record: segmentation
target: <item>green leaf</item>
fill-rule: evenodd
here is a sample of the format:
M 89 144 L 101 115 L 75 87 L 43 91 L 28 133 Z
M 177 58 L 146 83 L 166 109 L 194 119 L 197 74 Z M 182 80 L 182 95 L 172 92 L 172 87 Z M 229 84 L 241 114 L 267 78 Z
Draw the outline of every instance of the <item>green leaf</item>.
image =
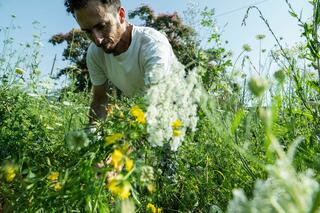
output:
M 231 129 L 231 133 L 234 134 L 240 123 L 245 114 L 245 110 L 242 108 L 235 114 L 234 118 L 232 122 Z
M 310 80 L 305 83 L 311 88 L 315 90 L 319 93 L 320 93 L 320 88 L 318 83 L 319 82 Z
M 317 212 L 319 211 L 320 203 L 320 192 L 318 192 L 314 198 L 312 204 L 313 202 L 313 205 L 310 212 L 312 213 Z
M 299 17 L 298 16 L 295 12 L 291 11 L 289 11 L 290 15 L 295 18 Z

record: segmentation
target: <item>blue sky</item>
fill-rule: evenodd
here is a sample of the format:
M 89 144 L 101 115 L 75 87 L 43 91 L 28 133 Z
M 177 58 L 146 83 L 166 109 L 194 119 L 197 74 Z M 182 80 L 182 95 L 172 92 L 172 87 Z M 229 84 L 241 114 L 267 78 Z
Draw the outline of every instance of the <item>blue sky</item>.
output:
M 247 26 L 241 26 L 242 19 L 246 11 L 247 6 L 255 4 L 259 7 L 264 15 L 268 20 L 272 28 L 277 35 L 284 38 L 284 44 L 291 46 L 296 42 L 299 41 L 300 33 L 297 23 L 288 13 L 288 9 L 284 0 L 194 0 L 191 2 L 201 9 L 206 6 L 215 9 L 217 23 L 222 32 L 222 40 L 228 40 L 227 49 L 232 51 L 235 56 L 241 52 L 243 44 L 248 43 L 254 50 L 251 54 L 255 57 L 259 48 L 259 42 L 254 38 L 258 34 L 266 34 L 266 39 L 262 42 L 263 48 L 270 49 L 275 43 L 267 29 L 260 19 L 257 12 L 253 10 L 247 21 Z M 79 27 L 72 16 L 67 14 L 63 4 L 63 0 L 30 0 L 26 1 L 22 0 L 0 0 L 0 26 L 8 26 L 10 22 L 12 13 L 16 16 L 14 23 L 22 28 L 14 31 L 12 35 L 17 43 L 22 42 L 32 41 L 32 36 L 35 32 L 32 26 L 32 21 L 38 21 L 44 28 L 44 33 L 41 38 L 43 45 L 42 51 L 43 57 L 40 67 L 45 75 L 50 71 L 54 55 L 57 54 L 57 58 L 56 69 L 64 66 L 61 55 L 63 47 L 54 47 L 47 42 L 52 35 L 61 32 L 66 32 L 73 28 Z M 190 4 L 191 0 L 177 0 L 173 1 L 167 0 L 142 0 L 138 1 L 126 0 L 122 0 L 123 6 L 129 11 L 134 9 L 143 4 L 147 4 L 153 8 L 156 13 L 165 12 L 172 12 L 176 11 L 182 15 L 187 9 Z M 311 9 L 307 0 L 290 0 L 293 6 L 299 13 L 302 9 L 304 19 L 311 16 Z M 0 40 L 2 41 L 2 35 L 0 35 Z

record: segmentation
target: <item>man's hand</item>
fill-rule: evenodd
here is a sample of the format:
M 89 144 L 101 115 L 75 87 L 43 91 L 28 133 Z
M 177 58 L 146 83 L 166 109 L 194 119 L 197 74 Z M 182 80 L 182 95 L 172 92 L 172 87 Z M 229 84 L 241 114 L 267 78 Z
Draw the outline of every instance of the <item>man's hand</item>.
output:
M 87 125 L 84 129 L 85 133 L 89 135 L 90 134 L 92 134 L 96 132 L 97 131 L 97 127 L 96 127 L 94 123 L 94 125 L 91 124 Z
M 93 86 L 92 93 L 92 101 L 90 106 L 89 117 L 89 125 L 92 126 L 99 120 L 104 120 L 106 116 L 106 107 L 108 102 L 107 93 L 107 83 L 106 81 L 103 85 L 95 86 Z

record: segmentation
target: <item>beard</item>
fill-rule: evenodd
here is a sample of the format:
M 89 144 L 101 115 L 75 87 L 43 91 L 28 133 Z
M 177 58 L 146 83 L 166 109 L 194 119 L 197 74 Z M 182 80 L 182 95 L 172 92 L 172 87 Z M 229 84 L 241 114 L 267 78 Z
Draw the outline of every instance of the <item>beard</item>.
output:
M 102 43 L 101 47 L 104 51 L 105 53 L 110 54 L 115 54 L 117 51 L 117 47 L 121 39 L 122 34 L 121 31 L 121 27 L 119 23 L 117 23 L 117 26 L 115 31 L 113 35 L 111 37 L 113 38 L 105 38 L 103 42 Z
M 101 47 L 104 51 L 105 53 L 110 54 L 114 53 L 115 51 L 116 45 L 112 42 L 113 43 L 109 43 L 105 45 L 101 45 Z

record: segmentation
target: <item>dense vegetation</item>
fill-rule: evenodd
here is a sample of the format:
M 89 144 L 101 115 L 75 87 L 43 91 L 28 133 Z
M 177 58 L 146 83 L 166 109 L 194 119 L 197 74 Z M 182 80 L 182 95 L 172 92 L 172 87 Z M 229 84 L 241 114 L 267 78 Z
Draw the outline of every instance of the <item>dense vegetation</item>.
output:
M 241 76 L 241 82 L 236 79 L 236 70 L 252 66 L 252 61 L 246 54 L 251 48 L 247 45 L 242 46 L 244 50 L 235 62 L 231 62 L 230 54 L 225 50 L 219 33 L 213 31 L 208 39 L 214 48 L 202 49 L 194 30 L 183 23 L 177 14 L 156 15 L 149 7 L 141 7 L 129 14 L 131 18 L 138 16 L 146 26 L 151 26 L 166 33 L 179 59 L 191 74 L 196 70 L 198 76 L 196 104 L 197 123 L 195 132 L 187 128 L 182 145 L 174 152 L 169 141 L 158 147 L 149 142 L 148 109 L 150 102 L 143 97 L 128 98 L 121 96 L 110 97 L 107 119 L 97 125 L 95 132 L 87 129 L 87 115 L 90 96 L 84 57 L 88 41 L 82 32 L 73 30 L 68 33 L 53 36 L 50 42 L 55 45 L 66 41 L 68 45 L 63 54 L 66 60 L 70 60 L 70 66 L 61 70 L 60 75 L 68 74 L 71 80 L 67 87 L 59 90 L 51 89 L 53 79 L 40 79 L 39 62 L 39 36 L 35 36 L 33 44 L 25 44 L 22 55 L 15 51 L 14 40 L 10 38 L 10 28 L 3 28 L 4 39 L 0 56 L 0 211 L 11 212 L 208 212 L 320 212 L 320 198 L 320 120 L 320 42 L 319 38 L 320 14 L 320 0 L 312 0 L 313 16 L 303 21 L 286 0 L 290 14 L 302 28 L 303 43 L 290 49 L 284 48 L 261 12 L 255 6 L 248 9 L 244 22 L 252 10 L 257 10 L 278 47 L 268 52 L 268 56 L 278 70 L 268 70 L 258 76 Z M 211 29 L 214 25 L 214 13 L 206 8 L 202 14 L 202 26 Z M 178 119 L 172 123 L 173 138 L 180 137 L 185 124 Z M 258 35 L 256 39 L 263 39 L 265 35 Z M 236 63 L 242 59 L 241 67 Z

